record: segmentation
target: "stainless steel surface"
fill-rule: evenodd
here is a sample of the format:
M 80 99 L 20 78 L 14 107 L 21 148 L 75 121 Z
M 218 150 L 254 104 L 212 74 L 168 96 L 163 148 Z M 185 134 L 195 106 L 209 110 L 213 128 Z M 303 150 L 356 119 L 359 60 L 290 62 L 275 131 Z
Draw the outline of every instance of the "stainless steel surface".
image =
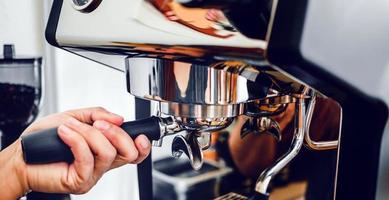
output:
M 244 103 L 255 100 L 264 98 L 267 94 L 263 94 L 253 91 L 254 89 L 249 87 L 250 82 L 254 83 L 261 72 L 251 66 L 241 62 L 226 62 L 214 63 L 209 65 L 162 59 L 157 59 L 141 57 L 132 57 L 127 60 L 127 70 L 128 91 L 135 96 L 151 100 L 164 101 L 188 104 L 215 105 L 227 105 Z
M 207 150 L 211 145 L 211 132 L 201 132 L 199 138 L 198 136 L 198 141 L 200 146 L 202 150 Z
M 160 102 L 159 107 L 160 112 L 177 117 L 193 119 L 193 118 L 211 121 L 221 121 L 244 114 L 255 116 L 258 112 L 248 113 L 252 111 L 246 109 L 248 102 L 258 106 L 262 117 L 265 111 L 270 115 L 274 112 L 275 108 L 282 108 L 285 104 L 294 102 L 296 97 L 289 95 L 292 93 L 298 92 L 301 84 L 273 70 L 267 66 L 252 65 L 241 61 L 231 61 L 196 64 L 180 61 L 165 59 L 142 57 L 137 56 L 128 58 L 126 64 L 127 87 L 129 92 L 137 97 Z M 284 91 L 286 87 L 288 91 Z
M 290 95 L 283 95 L 277 94 L 275 95 L 271 94 L 266 98 L 261 100 L 257 100 L 254 102 L 247 105 L 246 104 L 245 114 L 249 116 L 254 118 L 258 118 L 268 116 L 272 116 L 277 115 L 285 111 L 289 103 L 293 103 L 296 102 L 296 98 Z
M 194 169 L 199 169 L 203 163 L 202 149 L 209 145 L 210 140 L 200 145 L 199 140 L 203 133 L 219 130 L 225 128 L 233 121 L 234 117 L 244 114 L 255 116 L 255 126 L 250 129 L 261 132 L 268 132 L 280 140 L 280 129 L 277 123 L 266 116 L 278 113 L 284 110 L 287 104 L 296 102 L 299 98 L 304 99 L 308 97 L 308 89 L 301 91 L 302 86 L 298 83 L 263 66 L 255 66 L 242 62 L 233 61 L 204 63 L 200 62 L 191 63 L 167 59 L 136 56 L 126 59 L 126 72 L 128 91 L 135 96 L 157 102 L 157 108 L 160 114 L 172 116 L 177 125 L 172 127 L 175 133 L 182 129 L 189 132 L 184 136 L 175 136 L 172 146 L 172 154 L 177 157 L 184 153 L 188 156 Z M 155 145 L 161 145 L 163 136 L 160 141 L 156 142 Z M 288 88 L 286 93 L 283 88 Z
M 203 117 L 187 117 L 184 115 L 173 115 L 171 113 L 167 113 L 160 110 L 162 102 L 153 102 L 154 108 L 156 111 L 156 115 L 160 117 L 161 130 L 163 130 L 163 135 L 168 135 L 173 134 L 179 132 L 183 130 L 187 130 L 199 132 L 203 132 L 216 131 L 225 128 L 230 125 L 233 120 L 233 117 L 219 117 L 221 118 L 213 117 L 207 117 L 209 118 Z
M 182 127 L 181 126 L 174 117 L 160 117 L 160 124 L 161 136 L 171 135 L 172 134 L 182 131 Z
M 266 98 L 261 100 L 255 101 L 257 105 L 279 105 L 293 103 L 297 101 L 296 97 L 292 95 L 288 94 L 289 95 L 276 94 L 272 94 L 274 95 L 270 95 Z
M 184 153 L 189 159 L 193 169 L 197 170 L 200 169 L 203 163 L 203 155 L 202 150 L 206 150 L 210 146 L 211 140 L 211 136 L 209 131 L 214 131 L 222 129 L 228 126 L 232 122 L 232 118 L 216 119 L 183 118 L 177 117 L 162 117 L 163 114 L 160 112 L 156 112 L 159 117 L 159 122 L 161 133 L 159 141 L 153 141 L 153 146 L 162 146 L 163 137 L 181 132 L 185 132 L 185 137 L 181 135 L 177 135 L 174 139 L 172 145 L 172 155 L 175 157 L 180 157 Z
M 305 104 L 304 99 L 300 99 L 300 100 L 296 102 L 295 119 L 295 126 L 293 138 L 289 151 L 276 161 L 276 163 L 262 172 L 256 183 L 255 190 L 256 191 L 262 194 L 268 194 L 268 187 L 270 182 L 274 176 L 278 174 L 281 170 L 295 158 L 299 152 L 303 144 L 305 131 L 306 119 Z M 305 89 L 304 93 L 307 91 Z
M 244 138 L 246 135 L 251 134 L 269 134 L 273 136 L 277 141 L 281 141 L 281 131 L 278 122 L 277 122 L 273 119 L 269 117 L 263 116 L 265 117 L 249 117 L 243 126 L 241 132 L 241 138 Z
M 277 140 L 278 141 L 282 140 L 281 139 L 281 131 L 279 125 L 276 121 L 269 117 L 262 117 L 257 119 L 258 123 L 258 131 L 262 133 L 265 132 L 267 132 L 274 136 Z
M 244 104 L 219 105 L 210 105 L 190 104 L 170 102 L 160 102 L 160 112 L 169 115 L 186 118 L 198 118 L 205 119 L 209 118 L 214 119 L 222 119 L 234 117 L 243 114 L 245 110 L 244 108 Z M 219 121 L 221 120 L 216 120 Z
M 184 118 L 176 117 L 176 119 L 185 131 L 186 130 L 201 132 L 205 132 L 216 131 L 224 128 L 228 126 L 233 120 L 233 118 L 216 118 L 212 119 L 212 118 L 205 119 L 199 118 Z
M 315 109 L 316 100 L 316 96 L 317 95 L 313 94 L 311 99 L 308 105 L 306 119 L 306 125 L 305 142 L 306 146 L 314 150 L 324 150 L 337 149 L 339 141 L 338 140 L 330 141 L 319 141 L 321 142 L 313 141 L 310 137 L 310 127 L 313 113 Z M 341 115 L 340 118 L 342 122 L 342 112 L 338 113 Z M 340 131 L 340 125 L 339 127 L 339 133 Z
M 264 60 L 264 51 L 267 45 L 266 41 L 248 38 L 237 31 L 225 16 L 221 15 L 219 20 L 207 20 L 209 9 L 199 8 L 187 8 L 182 6 L 174 0 L 131 0 L 103 1 L 97 9 L 90 13 L 82 13 L 74 8 L 74 3 L 64 0 L 62 6 L 55 37 L 59 45 L 66 48 L 75 53 L 89 57 L 91 54 L 83 54 L 91 51 L 104 55 L 108 53 L 112 56 L 120 54 L 127 55 L 134 53 L 153 53 L 191 57 L 236 57 L 257 60 Z M 121 66 L 114 65 L 108 60 L 100 60 L 106 64 L 124 70 Z M 73 0 L 77 2 L 84 0 Z
M 185 135 L 187 136 L 179 135 L 175 136 L 172 143 L 172 156 L 177 158 L 179 157 L 184 153 L 189 159 L 190 163 L 193 168 L 193 169 L 198 170 L 202 167 L 204 161 L 203 160 L 203 154 L 202 149 L 200 143 L 199 145 L 198 136 L 193 132 L 189 132 Z
M 159 117 L 159 124 L 161 133 L 160 134 L 160 139 L 156 141 L 152 141 L 152 145 L 157 147 L 161 147 L 164 137 L 170 135 L 183 131 L 182 127 L 174 118 L 174 117 L 169 116 L 165 116 L 163 117 L 159 114 L 156 115 Z

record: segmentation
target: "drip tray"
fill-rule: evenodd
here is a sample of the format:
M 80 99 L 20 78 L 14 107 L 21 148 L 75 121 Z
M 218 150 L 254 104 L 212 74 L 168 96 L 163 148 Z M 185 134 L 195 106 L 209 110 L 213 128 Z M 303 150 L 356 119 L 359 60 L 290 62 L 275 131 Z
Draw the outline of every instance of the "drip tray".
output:
M 248 198 L 239 194 L 235 193 L 229 193 L 227 194 L 222 196 L 214 199 L 215 200 L 247 200 Z
M 177 159 L 169 157 L 154 162 L 153 171 L 154 200 L 186 200 L 213 199 L 219 195 L 218 191 L 220 180 L 222 177 L 232 172 L 232 169 L 227 167 L 223 167 L 215 163 L 206 160 L 200 170 L 194 170 L 187 159 Z

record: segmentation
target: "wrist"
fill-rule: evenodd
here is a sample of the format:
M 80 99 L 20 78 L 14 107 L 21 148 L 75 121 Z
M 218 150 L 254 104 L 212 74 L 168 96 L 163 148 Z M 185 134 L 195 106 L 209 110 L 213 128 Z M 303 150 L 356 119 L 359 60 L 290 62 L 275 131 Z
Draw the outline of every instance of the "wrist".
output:
M 0 190 L 3 190 L 2 194 L 0 199 L 16 199 L 21 197 L 25 195 L 29 190 L 27 178 L 27 171 L 26 164 L 23 159 L 23 156 L 20 139 L 19 139 L 0 153 L 0 163 L 2 163 L 1 167 L 0 176 L 2 181 L 0 181 Z

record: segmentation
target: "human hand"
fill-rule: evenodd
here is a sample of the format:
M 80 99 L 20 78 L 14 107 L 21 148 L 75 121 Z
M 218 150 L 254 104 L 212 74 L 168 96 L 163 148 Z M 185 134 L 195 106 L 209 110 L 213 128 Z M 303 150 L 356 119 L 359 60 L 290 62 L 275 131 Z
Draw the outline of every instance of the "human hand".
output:
M 0 159 L 6 161 L 10 157 L 10 164 L 6 165 L 12 170 L 3 170 L 16 174 L 16 183 L 12 186 L 19 196 L 29 190 L 44 192 L 66 193 L 81 194 L 90 190 L 106 171 L 130 163 L 139 163 L 149 154 L 151 145 L 148 139 L 143 135 L 139 136 L 133 141 L 128 134 L 119 127 L 123 122 L 123 118 L 117 115 L 111 113 L 101 108 L 90 108 L 86 109 L 75 110 L 49 116 L 41 119 L 30 126 L 24 131 L 23 135 L 49 128 L 58 127 L 58 136 L 70 147 L 75 159 L 73 163 L 56 163 L 40 165 L 28 165 L 23 161 L 20 140 L 17 141 L 8 148 L 1 152 Z

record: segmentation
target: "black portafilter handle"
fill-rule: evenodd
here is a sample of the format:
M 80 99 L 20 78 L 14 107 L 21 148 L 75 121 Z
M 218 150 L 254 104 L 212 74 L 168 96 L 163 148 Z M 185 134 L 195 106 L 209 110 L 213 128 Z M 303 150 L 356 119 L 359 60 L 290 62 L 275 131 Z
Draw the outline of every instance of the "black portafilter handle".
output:
M 69 147 L 62 141 L 58 135 L 57 128 L 50 129 L 39 131 L 22 137 L 21 143 L 22 145 L 24 159 L 27 164 L 43 164 L 59 162 L 66 162 L 71 163 L 74 159 L 73 155 Z M 147 118 L 129 122 L 124 122 L 120 127 L 129 134 L 131 138 L 135 139 L 138 135 L 144 134 L 150 141 L 155 140 L 159 140 L 161 135 L 160 124 L 160 118 L 154 116 Z

